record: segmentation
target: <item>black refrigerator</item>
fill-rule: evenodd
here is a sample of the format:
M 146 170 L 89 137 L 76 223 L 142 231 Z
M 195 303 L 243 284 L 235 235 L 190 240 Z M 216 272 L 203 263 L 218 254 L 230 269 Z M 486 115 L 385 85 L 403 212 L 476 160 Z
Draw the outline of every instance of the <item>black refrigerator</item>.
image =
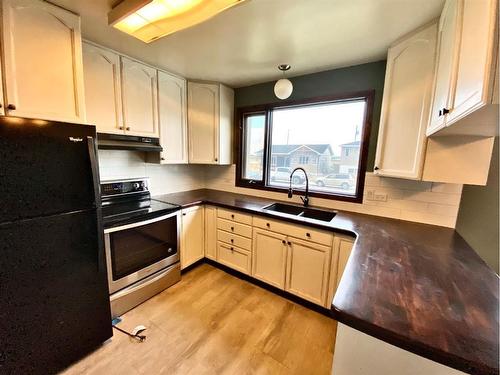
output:
M 47 374 L 56 373 L 95 349 L 112 335 L 110 307 L 102 236 L 98 168 L 95 143 L 96 131 L 94 126 L 71 124 L 11 117 L 0 117 L 0 374 Z

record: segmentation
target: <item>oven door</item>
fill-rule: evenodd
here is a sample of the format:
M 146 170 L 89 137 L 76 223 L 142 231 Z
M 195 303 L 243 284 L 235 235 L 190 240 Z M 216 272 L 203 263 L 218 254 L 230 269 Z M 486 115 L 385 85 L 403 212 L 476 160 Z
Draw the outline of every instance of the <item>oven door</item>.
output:
M 148 220 L 112 228 L 105 229 L 105 243 L 109 288 L 111 294 L 151 275 L 179 261 L 180 213 L 180 211 Z

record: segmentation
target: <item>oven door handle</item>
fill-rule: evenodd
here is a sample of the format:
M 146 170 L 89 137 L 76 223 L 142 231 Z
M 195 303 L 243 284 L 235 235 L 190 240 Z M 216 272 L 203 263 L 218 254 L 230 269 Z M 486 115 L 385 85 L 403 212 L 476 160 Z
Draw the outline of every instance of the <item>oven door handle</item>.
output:
M 180 207 L 179 210 L 173 212 L 162 216 L 151 219 L 138 222 L 110 228 L 104 230 L 105 235 L 106 234 L 124 230 L 142 226 L 154 223 L 163 220 L 176 216 L 180 216 Z

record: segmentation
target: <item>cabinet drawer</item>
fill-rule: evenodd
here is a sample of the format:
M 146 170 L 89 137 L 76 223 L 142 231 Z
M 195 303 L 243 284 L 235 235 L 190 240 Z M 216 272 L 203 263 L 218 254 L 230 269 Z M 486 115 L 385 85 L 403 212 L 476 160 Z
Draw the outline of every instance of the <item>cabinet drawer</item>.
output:
M 234 222 L 219 218 L 217 220 L 217 225 L 218 229 L 219 229 L 246 237 L 251 238 L 252 232 L 252 227 L 250 226 Z
M 217 261 L 222 264 L 241 272 L 246 274 L 250 274 L 251 260 L 251 252 L 232 246 L 223 243 L 219 241 L 218 244 L 218 248 Z
M 227 243 L 227 244 L 236 246 L 246 250 L 251 251 L 251 247 L 252 243 L 251 239 L 244 237 L 231 233 L 220 230 L 218 230 L 218 240 Z
M 309 228 L 304 226 L 285 223 L 280 221 L 254 216 L 253 221 L 254 226 L 297 238 L 330 246 L 333 240 L 333 235 L 328 232 Z
M 252 216 L 234 211 L 218 208 L 218 217 L 221 218 L 232 221 L 248 225 L 252 225 Z

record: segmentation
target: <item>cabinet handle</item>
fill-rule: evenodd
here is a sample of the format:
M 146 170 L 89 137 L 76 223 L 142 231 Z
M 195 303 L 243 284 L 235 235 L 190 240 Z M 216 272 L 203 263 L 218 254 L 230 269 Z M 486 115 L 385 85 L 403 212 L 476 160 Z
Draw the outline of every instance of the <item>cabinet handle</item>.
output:
M 16 110 L 16 106 L 13 104 L 8 104 L 7 109 L 10 110 Z
M 126 130 L 129 131 L 130 131 L 131 128 L 130 127 L 126 127 Z
M 310 233 L 306 233 L 306 237 L 310 238 L 311 236 L 311 234 Z
M 442 113 L 444 115 L 449 113 L 451 111 L 449 109 L 445 108 L 443 108 Z

